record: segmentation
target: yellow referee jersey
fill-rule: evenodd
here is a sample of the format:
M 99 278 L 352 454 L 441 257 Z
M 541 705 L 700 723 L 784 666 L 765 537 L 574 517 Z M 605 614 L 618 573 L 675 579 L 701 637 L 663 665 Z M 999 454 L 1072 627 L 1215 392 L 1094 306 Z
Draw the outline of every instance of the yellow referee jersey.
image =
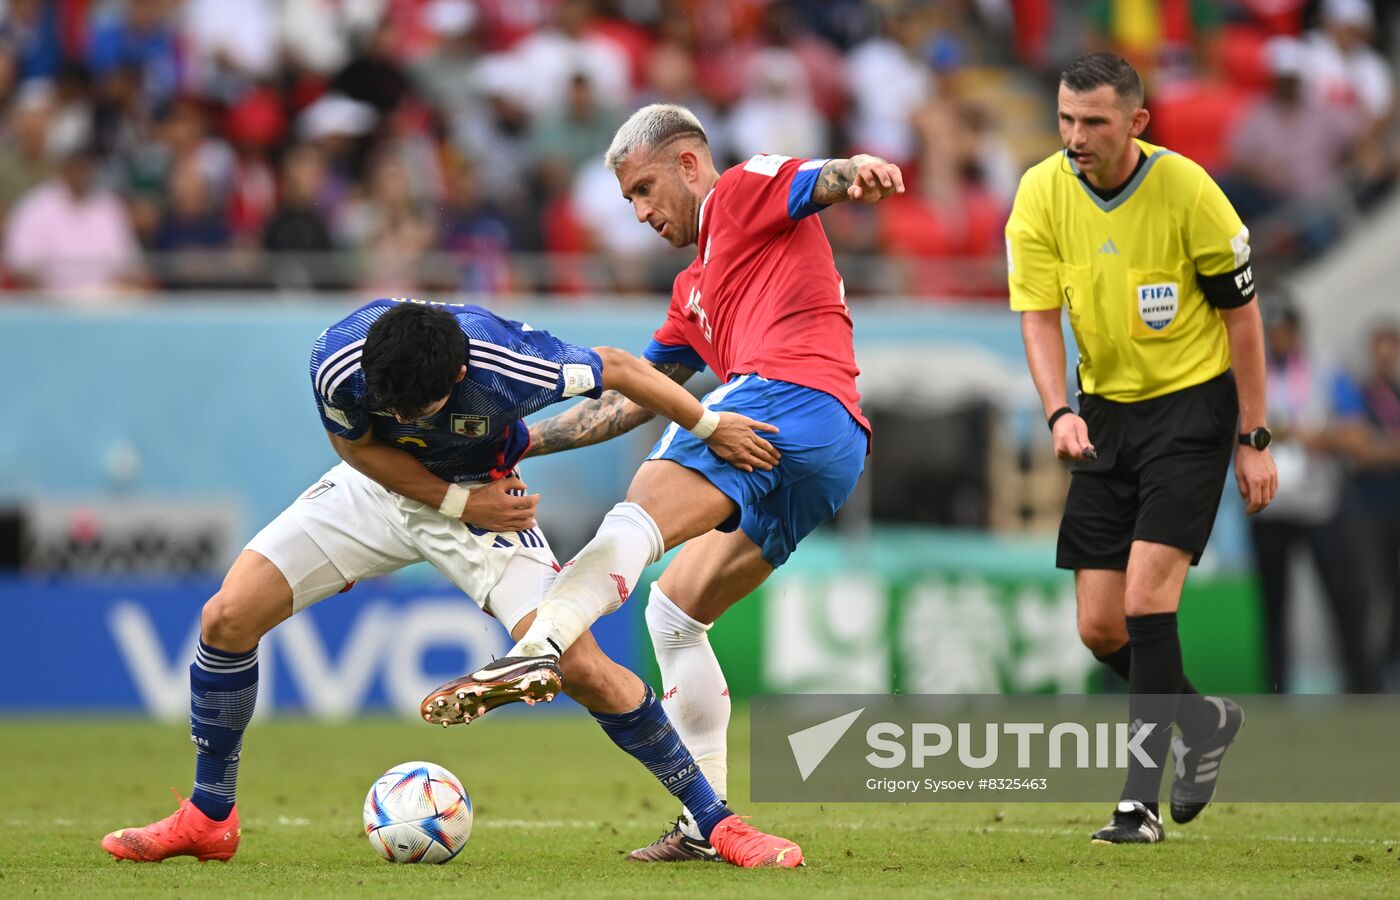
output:
M 1021 180 L 1006 231 L 1011 309 L 1021 311 L 1067 308 L 1080 353 L 1079 372 L 1082 391 L 1120 402 L 1135 402 L 1170 393 L 1213 379 L 1231 366 L 1227 333 L 1217 309 L 1245 305 L 1254 295 L 1248 232 L 1219 187 L 1197 163 L 1165 149 L 1137 140 L 1145 158 L 1136 173 L 1111 201 L 1100 198 L 1079 175 L 1076 164 L 1061 151 L 1029 169 Z

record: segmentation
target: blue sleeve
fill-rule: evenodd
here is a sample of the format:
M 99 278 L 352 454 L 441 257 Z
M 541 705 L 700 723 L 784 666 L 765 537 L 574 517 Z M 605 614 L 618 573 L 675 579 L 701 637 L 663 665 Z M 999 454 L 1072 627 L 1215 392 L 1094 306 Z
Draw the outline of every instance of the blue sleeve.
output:
M 360 358 L 364 340 L 360 336 L 365 334 L 372 319 L 363 316 L 367 306 L 323 332 L 314 345 L 310 360 L 310 374 L 316 406 L 323 426 L 327 431 L 349 440 L 355 440 L 364 435 L 369 428 L 370 418 L 366 405 L 362 400 L 364 379 L 360 366 Z
M 789 190 L 788 205 L 789 217 L 795 221 L 820 211 L 824 207 L 813 202 L 812 193 L 822 168 L 830 160 L 826 159 L 814 159 L 802 163 L 792 180 Z
M 361 408 L 357 408 L 350 391 L 337 392 L 334 405 L 328 402 L 319 392 L 315 393 L 316 403 L 323 427 L 329 432 L 348 440 L 357 440 L 368 431 L 370 423 L 368 413 Z
M 536 330 L 522 323 L 498 319 L 493 322 L 489 320 L 478 320 L 478 332 L 469 334 L 468 366 L 495 373 L 514 395 L 524 415 L 556 402 L 578 396 L 596 398 L 602 394 L 602 363 L 596 351 L 560 340 L 546 331 Z
M 654 364 L 678 363 L 692 369 L 697 372 L 702 372 L 706 370 L 706 364 L 697 352 L 688 345 L 668 345 L 652 339 L 643 354 L 643 358 Z
M 1338 374 L 1334 380 L 1332 395 L 1333 413 L 1340 418 L 1361 418 L 1366 416 L 1367 412 L 1364 398 L 1359 388 L 1351 378 L 1344 374 Z

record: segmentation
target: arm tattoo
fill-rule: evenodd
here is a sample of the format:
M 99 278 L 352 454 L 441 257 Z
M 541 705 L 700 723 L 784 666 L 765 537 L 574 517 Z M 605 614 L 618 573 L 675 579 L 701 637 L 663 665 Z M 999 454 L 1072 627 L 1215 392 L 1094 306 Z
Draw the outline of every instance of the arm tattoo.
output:
M 836 159 L 828 162 L 822 167 L 812 193 L 812 201 L 819 205 L 827 205 L 848 200 L 847 191 L 854 180 L 855 168 L 850 159 Z
M 824 164 L 813 187 L 811 198 L 814 203 L 824 206 L 849 200 L 848 190 L 854 181 L 859 167 L 868 163 L 884 162 L 877 157 L 866 154 L 858 154 L 848 159 L 833 159 Z
M 615 390 L 607 390 L 598 399 L 585 401 L 556 416 L 530 426 L 531 443 L 527 455 L 532 456 L 543 455 L 600 443 L 632 430 L 654 418 L 654 413 L 637 405 Z M 653 363 L 654 367 L 679 384 L 684 384 L 696 371 L 678 363 Z

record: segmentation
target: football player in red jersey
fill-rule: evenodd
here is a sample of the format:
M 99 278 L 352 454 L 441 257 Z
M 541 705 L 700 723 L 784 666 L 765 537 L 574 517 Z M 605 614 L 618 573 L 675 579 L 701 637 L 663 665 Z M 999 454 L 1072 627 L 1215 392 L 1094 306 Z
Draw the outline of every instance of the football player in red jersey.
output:
M 676 278 L 667 315 L 644 356 L 679 383 L 709 365 L 724 383 L 703 399 L 708 414 L 693 429 L 668 428 L 634 478 L 625 500 L 608 513 L 594 539 L 564 568 L 528 632 L 506 659 L 447 685 L 425 699 L 424 716 L 452 725 L 514 698 L 513 677 L 528 678 L 532 666 L 546 667 L 599 617 L 620 607 L 645 567 L 677 545 L 686 545 L 651 590 L 646 615 L 666 689 L 663 698 L 671 718 L 720 798 L 727 794 L 725 737 L 730 711 L 727 685 L 706 636 L 715 619 L 783 564 L 799 541 L 843 506 L 863 470 L 871 430 L 859 407 L 851 322 L 842 283 L 817 212 L 839 201 L 874 203 L 904 190 L 900 168 L 873 156 L 807 160 L 761 154 L 721 173 L 715 168 L 703 127 L 684 107 L 658 104 L 639 109 L 618 131 L 605 159 L 637 217 L 674 247 L 697 245 L 697 258 Z M 531 454 L 550 453 L 605 441 L 650 420 L 652 414 L 611 391 L 531 428 Z M 719 411 L 736 411 L 780 428 L 766 436 L 782 456 L 771 470 L 743 471 L 723 464 L 702 442 Z M 717 854 L 684 814 L 673 830 L 631 857 L 641 861 L 712 859 Z

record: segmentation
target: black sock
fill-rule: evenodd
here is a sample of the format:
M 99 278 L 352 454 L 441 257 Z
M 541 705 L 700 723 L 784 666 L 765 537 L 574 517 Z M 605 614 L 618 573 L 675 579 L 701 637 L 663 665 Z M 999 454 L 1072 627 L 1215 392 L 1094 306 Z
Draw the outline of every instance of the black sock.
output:
M 1176 713 L 1176 723 L 1186 744 L 1192 746 L 1209 737 L 1220 725 L 1220 710 L 1216 705 L 1206 701 L 1183 672 L 1181 687 L 1181 696 Z M 1112 653 L 1101 656 L 1096 654 L 1095 658 L 1121 677 L 1126 683 L 1130 678 L 1131 643 L 1127 643 Z
M 1160 613 L 1140 616 L 1128 616 L 1126 621 L 1131 652 L 1129 679 L 1129 718 L 1133 734 L 1144 723 L 1151 723 L 1154 731 L 1139 744 L 1154 766 L 1143 765 L 1134 754 L 1129 756 L 1127 779 L 1121 799 L 1141 801 L 1156 815 L 1163 771 L 1167 762 L 1171 731 L 1184 679 L 1176 613 Z

